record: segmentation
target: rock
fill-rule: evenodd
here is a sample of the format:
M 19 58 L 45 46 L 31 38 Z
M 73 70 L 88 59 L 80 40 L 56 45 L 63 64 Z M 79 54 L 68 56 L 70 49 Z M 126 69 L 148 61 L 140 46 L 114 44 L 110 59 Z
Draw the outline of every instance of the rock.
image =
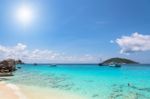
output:
M 20 60 L 16 60 L 15 63 L 18 64 L 25 64 Z
M 16 66 L 17 64 L 21 64 L 24 63 L 20 60 L 17 60 L 17 61 L 13 59 L 7 59 L 0 62 L 0 74 L 4 75 L 7 74 L 12 74 L 12 72 L 16 70 Z

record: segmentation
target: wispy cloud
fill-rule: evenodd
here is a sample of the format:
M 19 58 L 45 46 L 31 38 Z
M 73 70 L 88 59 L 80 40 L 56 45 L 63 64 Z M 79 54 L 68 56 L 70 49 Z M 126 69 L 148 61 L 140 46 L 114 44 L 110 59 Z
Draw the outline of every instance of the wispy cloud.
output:
M 147 51 L 150 51 L 150 35 L 144 35 L 137 32 L 133 33 L 132 35 L 128 36 L 122 36 L 122 37 L 115 40 L 115 41 L 121 48 L 120 53 L 129 53 L 127 54 L 137 52 Z
M 16 45 L 11 47 L 8 46 L 4 46 L 0 45 L 0 58 L 3 59 L 10 58 L 17 59 L 21 59 L 25 61 L 26 62 L 32 63 L 35 62 L 71 62 L 69 63 L 76 62 L 80 62 L 84 63 L 89 62 L 95 62 L 99 59 L 98 58 L 97 56 L 87 55 L 89 54 L 76 56 L 66 55 L 62 53 L 57 52 L 49 50 L 43 50 L 37 49 L 29 50 L 27 46 L 27 45 L 20 43 L 19 43 Z

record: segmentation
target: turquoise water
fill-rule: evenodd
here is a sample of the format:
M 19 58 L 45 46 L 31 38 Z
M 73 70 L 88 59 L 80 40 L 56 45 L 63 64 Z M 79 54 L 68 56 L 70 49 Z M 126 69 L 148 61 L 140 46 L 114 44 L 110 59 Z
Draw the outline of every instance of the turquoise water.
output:
M 150 99 L 150 65 L 124 65 L 120 68 L 115 68 L 106 66 L 104 67 L 100 67 L 97 65 L 57 65 L 57 67 L 50 67 L 50 65 L 38 65 L 36 66 L 28 64 L 24 64 L 26 65 L 17 65 L 22 67 L 22 68 L 16 71 L 14 76 L 9 79 L 9 82 L 16 84 L 31 85 L 43 87 L 59 89 L 62 90 L 75 93 L 84 96 L 88 97 L 88 99 Z

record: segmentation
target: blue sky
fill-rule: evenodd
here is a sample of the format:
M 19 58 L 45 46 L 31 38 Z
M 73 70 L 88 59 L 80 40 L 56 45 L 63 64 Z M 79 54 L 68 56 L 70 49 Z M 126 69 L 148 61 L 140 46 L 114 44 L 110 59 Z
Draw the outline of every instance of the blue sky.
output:
M 36 49 L 42 49 L 40 50 L 46 49 L 72 56 L 78 56 L 89 55 L 99 57 L 101 57 L 105 59 L 111 57 L 125 57 L 133 59 L 142 62 L 148 63 L 150 58 L 150 54 L 149 49 L 140 51 L 135 51 L 134 53 L 130 53 L 130 55 L 122 54 L 120 52 L 121 49 L 115 41 L 115 40 L 124 36 L 130 36 L 136 32 L 144 36 L 150 36 L 150 29 L 149 31 L 150 24 L 150 1 L 148 0 L 4 0 L 0 2 L 0 14 L 1 12 L 0 21 L 0 45 L 8 47 L 9 46 L 14 46 L 18 43 L 21 43 L 27 45 L 29 50 Z M 35 13 L 33 14 L 34 20 L 31 24 L 24 28 L 22 24 L 17 23 L 18 21 L 13 16 L 15 13 L 15 8 L 16 8 L 23 4 L 30 6 Z M 109 43 L 112 39 L 115 43 Z

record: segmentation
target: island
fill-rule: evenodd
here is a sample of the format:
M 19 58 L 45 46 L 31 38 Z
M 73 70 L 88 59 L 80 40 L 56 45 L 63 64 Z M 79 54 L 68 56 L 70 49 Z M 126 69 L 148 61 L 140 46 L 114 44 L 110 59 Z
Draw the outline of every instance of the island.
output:
M 107 65 L 114 65 L 118 66 L 124 64 L 139 64 L 139 63 L 129 59 L 124 58 L 120 58 L 116 57 L 118 58 L 111 58 L 106 60 L 101 63 L 99 63 L 100 66 Z

